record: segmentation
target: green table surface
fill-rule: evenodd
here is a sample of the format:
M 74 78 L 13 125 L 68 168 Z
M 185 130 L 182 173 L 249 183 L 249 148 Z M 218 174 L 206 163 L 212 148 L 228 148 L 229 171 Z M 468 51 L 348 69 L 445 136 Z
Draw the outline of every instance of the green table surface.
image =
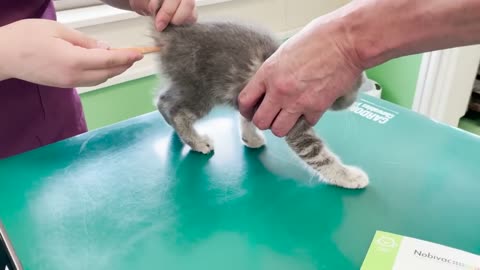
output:
M 347 190 L 320 183 L 293 154 L 282 140 L 267 132 L 267 147 L 255 150 L 247 149 L 240 143 L 235 112 L 220 107 L 198 124 L 198 129 L 215 139 L 215 154 L 208 156 L 191 152 L 179 140 L 156 112 L 148 114 L 4 160 L 0 161 L 0 216 L 26 269 L 117 269 L 329 269 L 342 270 L 359 269 L 376 230 L 382 230 L 435 242 L 475 253 L 480 253 L 480 139 L 457 129 L 448 127 L 381 100 L 364 95 L 357 105 L 348 111 L 327 113 L 316 128 L 334 152 L 338 153 L 346 163 L 361 166 L 370 175 L 371 183 L 366 190 Z M 385 112 L 391 113 L 392 118 L 385 123 L 378 117 Z M 377 116 L 362 112 L 359 108 L 377 112 Z

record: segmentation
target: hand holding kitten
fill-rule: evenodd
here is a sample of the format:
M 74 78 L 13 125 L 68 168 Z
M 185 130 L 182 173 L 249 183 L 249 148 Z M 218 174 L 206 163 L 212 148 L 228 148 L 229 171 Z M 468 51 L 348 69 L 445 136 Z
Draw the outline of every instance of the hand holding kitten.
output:
M 142 15 L 149 16 L 155 16 L 155 25 L 158 31 L 161 31 L 169 24 L 179 25 L 193 23 L 197 21 L 197 16 L 195 0 L 129 0 L 130 6 L 132 10 Z
M 108 50 L 106 46 L 76 30 L 66 27 L 55 21 L 42 19 L 25 19 L 10 24 L 0 28 L 0 43 L 5 45 L 0 46 L 0 56 L 3 63 L 0 67 L 0 80 L 11 78 L 15 78 L 42 85 L 65 88 L 96 85 L 124 72 L 137 61 L 143 58 L 142 54 L 134 50 Z
M 344 95 L 353 87 L 360 77 L 362 70 L 345 34 L 340 25 L 326 16 L 317 19 L 308 25 L 304 29 L 281 45 L 279 49 L 263 64 L 241 93 L 239 97 L 239 110 L 244 117 L 251 120 L 261 130 L 270 129 L 278 137 L 286 136 L 301 116 L 303 115 L 310 125 L 315 125 L 324 112 L 340 97 Z

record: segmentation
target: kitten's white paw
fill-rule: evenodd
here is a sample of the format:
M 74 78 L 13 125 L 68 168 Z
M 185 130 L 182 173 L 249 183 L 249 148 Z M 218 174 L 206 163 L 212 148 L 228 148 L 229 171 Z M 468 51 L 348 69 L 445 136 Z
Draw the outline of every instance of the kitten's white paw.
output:
M 263 134 L 258 132 L 256 132 L 248 136 L 245 134 L 242 135 L 242 140 L 245 145 L 250 148 L 259 148 L 265 145 L 265 138 Z
M 336 185 L 344 188 L 353 189 L 361 189 L 366 187 L 369 183 L 369 178 L 367 174 L 361 169 L 357 167 L 351 166 L 345 166 L 347 170 L 346 175 L 346 177 L 340 179 L 335 183 Z
M 207 136 L 202 136 L 200 140 L 193 143 L 192 143 L 191 147 L 193 151 L 199 152 L 204 154 L 208 154 L 214 150 L 213 140 Z

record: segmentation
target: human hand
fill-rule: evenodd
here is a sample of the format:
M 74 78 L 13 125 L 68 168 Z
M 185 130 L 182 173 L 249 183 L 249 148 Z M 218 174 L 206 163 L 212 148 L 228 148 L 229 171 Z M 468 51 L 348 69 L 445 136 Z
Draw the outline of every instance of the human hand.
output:
M 132 10 L 142 15 L 155 17 L 155 24 L 157 31 L 163 31 L 168 24 L 180 25 L 185 24 L 195 23 L 197 19 L 196 2 L 195 0 L 129 0 Z
M 0 77 L 7 78 L 16 78 L 42 85 L 66 88 L 84 86 L 91 86 L 99 84 L 122 73 L 143 57 L 141 53 L 131 50 L 108 50 L 106 46 L 87 36 L 75 30 L 66 27 L 54 21 L 39 19 L 27 19 L 18 21 L 0 28 L 0 53 L 3 63 L 0 67 Z
M 239 95 L 239 110 L 244 117 L 251 120 L 260 130 L 271 129 L 276 136 L 281 137 L 287 135 L 302 114 L 310 125 L 315 125 L 326 110 L 334 103 L 336 99 L 345 94 L 355 85 L 361 74 L 362 68 L 353 48 L 349 43 L 343 27 L 330 17 L 325 16 L 318 19 L 309 24 L 301 31 L 283 44 L 259 69 Z

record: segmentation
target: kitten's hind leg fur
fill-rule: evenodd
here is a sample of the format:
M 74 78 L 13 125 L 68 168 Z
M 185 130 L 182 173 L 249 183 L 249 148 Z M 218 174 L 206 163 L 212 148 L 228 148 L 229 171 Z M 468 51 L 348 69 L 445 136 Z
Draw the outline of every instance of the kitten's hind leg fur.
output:
M 321 176 L 325 182 L 345 188 L 354 189 L 358 189 L 366 187 L 369 183 L 368 175 L 359 168 L 346 165 L 324 145 L 321 139 L 315 135 L 314 131 L 303 118 L 301 119 L 286 137 L 286 140 L 291 149 L 307 164 Z
M 175 95 L 169 95 L 169 91 L 175 91 L 174 87 L 170 87 L 158 97 L 157 104 L 158 110 L 168 124 L 172 126 L 177 134 L 184 143 L 191 147 L 193 151 L 200 152 L 204 154 L 208 154 L 214 149 L 212 140 L 207 136 L 198 134 L 194 127 L 194 122 L 204 115 L 196 114 L 180 105 L 181 102 L 175 99 Z
M 156 104 L 158 110 L 164 119 L 168 124 L 172 126 L 172 123 L 169 111 L 169 105 L 167 101 L 165 100 L 165 96 L 159 96 Z
M 200 117 L 185 109 L 183 109 L 176 112 L 171 112 L 171 122 L 173 127 L 183 142 L 191 147 L 193 151 L 200 152 L 204 154 L 208 154 L 214 150 L 213 141 L 207 136 L 198 134 L 194 127 L 194 122 Z
M 262 147 L 265 143 L 265 139 L 263 134 L 257 129 L 253 123 L 242 116 L 241 115 L 239 116 L 240 120 L 240 126 L 241 138 L 243 142 L 247 147 L 252 148 L 258 148 Z

